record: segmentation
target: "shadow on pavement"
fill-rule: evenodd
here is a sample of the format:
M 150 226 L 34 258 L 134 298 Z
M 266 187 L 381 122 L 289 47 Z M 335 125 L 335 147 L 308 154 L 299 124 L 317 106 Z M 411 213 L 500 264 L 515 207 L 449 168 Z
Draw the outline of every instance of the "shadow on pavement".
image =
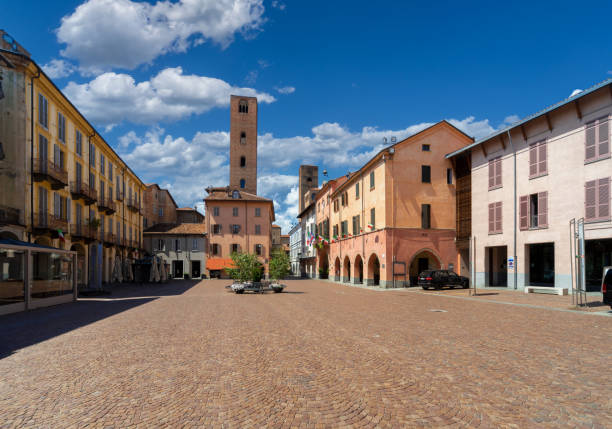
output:
M 47 307 L 29 311 L 0 316 L 0 360 L 20 349 L 49 339 L 155 300 L 159 297 L 183 294 L 197 284 L 199 280 L 177 280 L 162 284 L 123 284 L 110 286 L 111 295 L 87 298 L 81 298 L 76 302 Z

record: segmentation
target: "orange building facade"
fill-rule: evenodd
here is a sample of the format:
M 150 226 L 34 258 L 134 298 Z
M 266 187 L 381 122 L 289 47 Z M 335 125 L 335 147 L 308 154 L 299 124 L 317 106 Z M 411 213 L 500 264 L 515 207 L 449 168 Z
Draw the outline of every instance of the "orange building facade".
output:
M 455 203 L 456 188 L 452 162 L 444 158 L 446 154 L 472 143 L 472 139 L 446 121 L 442 121 L 381 151 L 356 172 L 344 177 L 342 183 L 323 188 L 317 199 L 317 223 L 319 234 L 330 243 L 319 246 L 317 260 L 319 274 L 328 270 L 330 280 L 385 287 L 402 287 L 414 283 L 419 272 L 428 269 L 454 269 L 459 266 L 455 237 L 456 220 Z M 325 223 L 329 218 L 329 228 Z
M 272 200 L 229 187 L 207 188 L 209 195 L 204 199 L 207 213 L 205 219 L 208 236 L 208 258 L 205 266 L 210 277 L 227 277 L 226 269 L 232 267 L 231 253 L 251 253 L 256 255 L 264 267 L 264 275 L 268 273 L 268 267 L 270 255 L 272 248 L 272 234 L 271 225 L 275 218 Z

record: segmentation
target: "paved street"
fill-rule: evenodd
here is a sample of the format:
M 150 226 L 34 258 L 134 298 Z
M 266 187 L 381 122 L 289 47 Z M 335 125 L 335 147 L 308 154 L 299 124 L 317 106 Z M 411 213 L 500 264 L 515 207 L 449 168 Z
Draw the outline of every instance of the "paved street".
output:
M 300 427 L 609 427 L 612 417 L 612 373 L 609 368 L 612 354 L 612 317 L 504 304 L 403 291 L 381 292 L 315 281 L 288 281 L 287 294 L 235 295 L 224 290 L 227 281 L 209 280 L 197 284 L 185 282 L 118 289 L 109 299 L 88 299 L 72 304 L 0 317 L 0 427 L 127 427 L 131 426 Z

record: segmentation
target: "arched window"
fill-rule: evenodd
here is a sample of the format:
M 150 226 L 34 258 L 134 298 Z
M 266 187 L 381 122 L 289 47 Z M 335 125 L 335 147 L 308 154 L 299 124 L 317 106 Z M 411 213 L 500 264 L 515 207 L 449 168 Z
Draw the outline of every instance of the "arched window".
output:
M 240 100 L 239 103 L 239 113 L 248 113 L 248 104 L 246 100 Z
M 246 160 L 245 156 L 241 156 L 240 159 L 240 167 L 245 167 L 246 165 Z
M 244 189 L 246 184 L 246 183 L 245 179 L 241 179 L 240 182 L 240 188 Z
M 244 145 L 245 143 L 246 145 L 246 133 L 243 131 L 242 130 L 240 137 L 240 143 Z

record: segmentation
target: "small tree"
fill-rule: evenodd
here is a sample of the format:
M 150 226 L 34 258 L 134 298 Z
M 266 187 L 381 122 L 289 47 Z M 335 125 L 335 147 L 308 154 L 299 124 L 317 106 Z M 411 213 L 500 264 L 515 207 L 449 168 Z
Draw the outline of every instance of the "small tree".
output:
M 290 260 L 288 255 L 283 251 L 276 251 L 273 255 L 270 261 L 269 266 L 269 270 L 270 278 L 276 281 L 278 281 L 286 277 L 290 271 Z
M 244 283 L 244 282 L 253 281 L 255 282 L 261 280 L 262 265 L 254 254 L 244 253 L 233 253 L 231 256 L 233 262 L 234 268 L 228 268 L 227 270 L 230 276 L 235 280 Z

